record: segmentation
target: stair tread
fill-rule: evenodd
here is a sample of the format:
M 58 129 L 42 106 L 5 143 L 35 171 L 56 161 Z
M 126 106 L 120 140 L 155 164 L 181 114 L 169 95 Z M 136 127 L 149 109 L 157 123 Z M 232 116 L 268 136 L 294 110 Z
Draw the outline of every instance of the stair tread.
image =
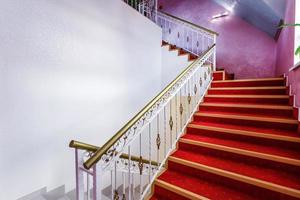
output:
M 203 111 L 199 112 L 196 112 L 195 115 L 200 116 L 211 116 L 218 117 L 222 118 L 222 117 L 226 118 L 241 119 L 255 120 L 266 121 L 271 121 L 283 123 L 298 124 L 298 121 L 291 116 L 292 117 L 274 116 L 268 116 L 261 114 L 252 114 L 236 112 L 217 111 Z
M 287 135 L 283 135 L 275 133 L 266 133 L 248 130 L 238 129 L 233 128 L 229 126 L 221 126 L 217 127 L 215 126 L 211 126 L 211 124 L 202 123 L 200 124 L 195 123 L 191 123 L 186 127 L 193 129 L 197 129 L 203 131 L 210 131 L 227 134 L 241 136 L 239 135 L 257 138 L 260 138 L 272 140 L 283 141 L 296 143 L 300 143 L 300 138 L 297 134 Z M 189 128 L 186 133 L 190 133 Z
M 299 180 L 300 172 L 300 167 L 299 170 L 299 174 L 291 173 L 284 170 L 279 170 L 268 168 L 263 167 L 255 164 L 251 165 L 238 160 L 233 160 L 229 158 L 223 158 L 212 155 L 207 155 L 196 153 L 191 151 L 177 150 L 172 156 L 193 162 L 217 168 L 247 176 L 262 180 L 287 187 L 288 187 L 300 190 L 300 178 Z
M 230 103 L 226 102 L 222 103 L 214 103 L 204 102 L 200 104 L 200 106 L 204 106 L 221 107 L 229 107 L 246 108 L 253 108 L 268 109 L 272 109 L 289 110 L 293 110 L 293 107 L 288 105 L 279 105 L 269 104 L 271 105 L 263 104 L 256 104 L 246 103 L 242 104 L 238 103 Z
M 253 89 L 258 90 L 268 90 L 268 89 L 272 90 L 276 89 L 280 90 L 287 89 L 287 87 L 285 86 L 263 86 L 257 87 L 259 86 L 255 86 L 251 87 L 222 87 L 210 88 L 210 90 L 255 90 Z
M 161 175 L 158 179 L 169 183 L 176 186 L 192 192 L 202 196 L 204 196 L 210 199 L 224 199 L 225 196 L 228 199 L 235 199 L 252 200 L 257 199 L 254 197 L 249 195 L 234 189 L 235 188 L 230 188 L 216 182 L 208 181 L 204 179 L 201 179 L 178 172 L 171 170 L 167 170 L 166 172 Z
M 284 78 L 282 77 L 279 77 L 275 78 L 264 78 L 248 79 L 239 79 L 231 80 L 227 80 L 213 81 L 216 82 L 244 82 L 255 81 L 253 82 L 262 81 L 273 81 L 284 80 Z
M 286 130 L 273 128 L 266 128 L 254 126 L 246 125 L 227 124 L 226 124 L 215 122 L 206 122 L 198 121 L 194 121 L 190 124 L 202 125 L 205 126 L 209 126 L 222 128 L 226 128 L 230 129 L 251 131 L 259 133 L 270 134 L 280 135 L 285 136 L 295 137 L 299 138 L 300 134 L 295 131 Z
M 186 134 L 181 138 L 186 139 L 202 142 L 229 147 L 244 150 L 261 153 L 278 156 L 299 160 L 300 162 L 300 151 L 289 149 L 283 149 L 279 147 L 262 145 L 260 144 L 249 143 L 245 141 L 237 141 L 230 139 L 213 138 L 205 135 Z
M 288 99 L 290 97 L 287 95 L 243 95 L 239 94 L 235 95 L 234 93 L 234 95 L 230 94 L 231 95 L 224 94 L 220 95 L 214 94 L 210 94 L 205 96 L 207 97 L 224 98 L 269 98 L 273 99 L 278 98 Z

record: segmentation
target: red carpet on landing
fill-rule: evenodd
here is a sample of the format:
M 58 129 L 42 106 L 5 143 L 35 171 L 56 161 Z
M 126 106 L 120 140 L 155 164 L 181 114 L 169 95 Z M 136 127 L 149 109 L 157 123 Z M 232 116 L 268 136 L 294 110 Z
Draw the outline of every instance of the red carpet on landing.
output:
M 298 114 L 298 109 L 292 107 L 293 97 L 288 95 L 289 88 L 285 86 L 285 78 L 277 78 L 232 80 L 233 75 L 229 75 L 224 71 L 216 71 L 214 75 L 214 79 L 208 92 L 191 122 L 186 129 L 186 134 L 180 138 L 177 149 L 168 159 L 167 168 L 155 181 L 153 194 L 150 199 L 155 200 L 182 200 L 191 199 L 238 200 L 285 200 L 300 199 L 300 144 Z

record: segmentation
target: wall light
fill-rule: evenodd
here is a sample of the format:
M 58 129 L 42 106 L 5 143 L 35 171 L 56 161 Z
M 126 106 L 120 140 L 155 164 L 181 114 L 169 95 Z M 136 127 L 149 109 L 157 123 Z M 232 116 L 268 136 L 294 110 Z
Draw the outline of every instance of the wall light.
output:
M 227 12 L 225 12 L 212 16 L 212 20 L 215 19 L 225 17 L 229 15 L 229 12 L 225 11 Z

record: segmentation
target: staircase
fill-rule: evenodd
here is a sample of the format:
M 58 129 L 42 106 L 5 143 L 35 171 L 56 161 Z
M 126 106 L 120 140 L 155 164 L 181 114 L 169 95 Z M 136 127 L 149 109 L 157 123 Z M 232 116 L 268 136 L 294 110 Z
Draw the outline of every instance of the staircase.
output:
M 296 118 L 298 110 L 292 107 L 292 97 L 288 96 L 288 89 L 285 85 L 285 78 L 278 78 L 231 80 L 233 76 L 222 70 L 214 72 L 214 80 L 198 111 L 194 115 L 193 121 L 187 126 L 186 134 L 181 137 L 175 151 L 169 156 L 166 169 L 158 177 L 154 183 L 153 195 L 149 199 L 156 200 L 215 199 L 239 199 L 243 200 L 252 199 L 272 200 L 279 199 L 285 200 L 294 199 L 300 199 L 300 149 L 299 124 Z

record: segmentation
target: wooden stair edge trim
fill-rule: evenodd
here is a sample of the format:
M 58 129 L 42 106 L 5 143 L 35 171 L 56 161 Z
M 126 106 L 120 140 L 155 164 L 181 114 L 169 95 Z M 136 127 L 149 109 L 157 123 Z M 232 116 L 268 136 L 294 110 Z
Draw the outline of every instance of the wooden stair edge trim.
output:
M 265 78 L 249 79 L 242 79 L 228 80 L 224 80 L 212 81 L 215 83 L 230 82 L 245 82 L 260 81 L 277 81 L 281 80 L 283 81 L 286 79 L 283 77 L 279 77 L 275 78 Z
M 293 106 L 274 105 L 270 105 L 256 104 L 241 104 L 223 103 L 212 103 L 204 102 L 199 105 L 200 107 L 202 106 L 219 107 L 226 107 L 243 108 L 247 108 L 264 109 L 273 109 L 288 110 L 292 110 L 294 109 Z
M 213 73 L 225 73 L 225 71 L 223 70 L 221 71 L 213 71 Z
M 156 175 L 155 180 L 151 185 L 151 187 L 150 194 L 145 197 L 145 200 L 150 200 L 155 193 L 154 187 L 155 185 L 155 181 L 159 179 L 157 178 L 164 173 L 166 170 L 167 172 L 167 167 L 162 170 Z M 166 166 L 167 164 L 169 162 L 166 162 Z
M 266 181 L 255 178 L 254 178 L 236 173 L 213 167 L 204 165 L 199 163 L 197 163 L 179 158 L 178 158 L 171 156 L 169 158 L 170 161 L 190 167 L 201 170 L 206 172 L 215 174 L 221 176 L 236 180 L 242 182 L 256 186 L 284 194 L 295 197 L 299 197 L 300 195 L 300 190 L 295 189 L 280 185 Z
M 218 95 L 212 94 L 214 95 L 209 94 L 207 95 L 205 95 L 205 97 L 216 98 L 263 98 L 276 99 L 280 98 L 278 99 L 288 99 L 291 97 L 288 95 Z
M 226 128 L 218 127 L 214 127 L 202 125 L 193 124 L 189 124 L 188 127 L 191 128 L 206 130 L 213 131 L 222 132 L 228 134 L 240 135 L 245 136 L 256 137 L 268 139 L 283 141 L 291 142 L 300 143 L 300 138 L 289 136 L 277 135 L 273 134 L 269 134 L 252 131 L 240 130 Z
M 180 140 L 179 141 L 183 143 L 188 144 L 204 147 L 217 150 L 224 151 L 241 155 L 244 155 L 262 159 L 283 163 L 296 166 L 300 166 L 300 160 L 295 159 L 291 158 L 274 155 L 258 152 L 242 149 L 232 147 L 216 144 L 209 143 L 191 140 L 189 139 L 180 138 Z
M 155 185 L 156 185 L 170 191 L 175 193 L 183 197 L 193 200 L 209 200 L 209 199 L 205 197 L 192 192 L 184 189 L 177 186 L 164 181 L 159 179 L 155 180 Z
M 208 117 L 221 118 L 229 119 L 246 120 L 253 121 L 270 122 L 286 124 L 293 124 L 298 125 L 298 120 L 294 119 L 277 118 L 271 117 L 267 117 L 249 116 L 244 115 L 228 114 L 222 114 L 203 112 L 197 112 L 193 115 L 198 116 Z
M 211 90 L 284 90 L 288 88 L 285 86 L 264 86 L 262 87 L 213 87 L 209 89 Z

